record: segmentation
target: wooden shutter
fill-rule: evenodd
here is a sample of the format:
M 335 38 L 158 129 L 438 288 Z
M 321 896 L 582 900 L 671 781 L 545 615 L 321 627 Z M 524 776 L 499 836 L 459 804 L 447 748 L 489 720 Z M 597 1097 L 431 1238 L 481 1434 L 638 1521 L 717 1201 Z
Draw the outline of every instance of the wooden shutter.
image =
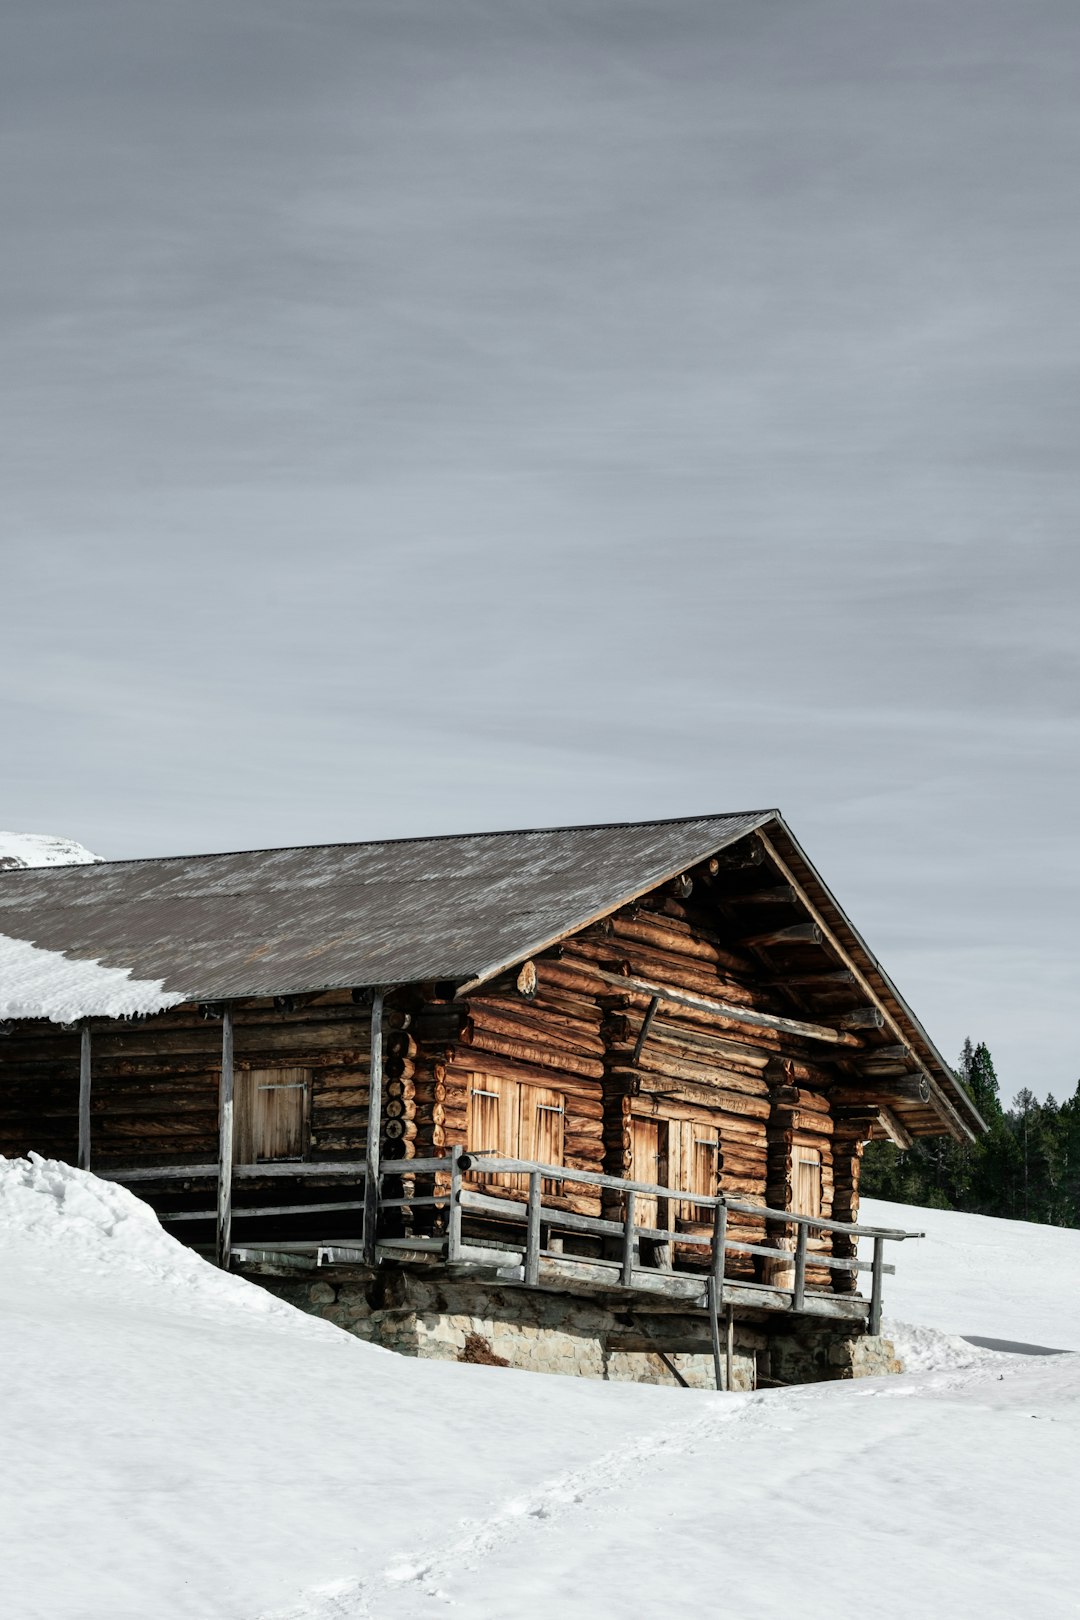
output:
M 792 1206 L 793 1212 L 819 1217 L 822 1212 L 822 1168 L 821 1153 L 819 1149 L 795 1144 L 793 1151 L 793 1175 Z
M 475 1072 L 471 1077 L 468 1112 L 467 1152 L 558 1165 L 563 1163 L 564 1143 L 565 1097 L 561 1092 Z M 470 1179 L 520 1189 L 528 1188 L 527 1173 L 486 1174 L 479 1168 L 470 1174 Z M 561 1191 L 562 1182 L 546 1177 L 544 1191 Z
M 497 1157 L 501 1151 L 500 1125 L 501 1095 L 496 1082 L 486 1082 L 485 1077 L 474 1075 L 469 1089 L 466 1150 L 470 1154 L 489 1154 Z
M 719 1133 L 717 1127 L 693 1121 L 680 1121 L 669 1124 L 669 1138 L 678 1143 L 677 1149 L 670 1153 L 669 1182 L 681 1192 L 715 1198 L 718 1191 L 719 1151 Z M 712 1209 L 688 1199 L 679 1203 L 677 1212 L 680 1219 L 692 1224 L 705 1224 L 712 1220 Z
M 517 1157 L 517 1085 L 513 1082 L 477 1073 L 470 1075 L 466 1143 L 466 1152 L 495 1157 Z M 481 1169 L 470 1174 L 470 1179 L 497 1185 L 516 1185 L 520 1177 L 503 1174 L 485 1175 Z
M 301 1068 L 238 1071 L 235 1083 L 235 1162 L 247 1164 L 303 1158 L 306 1153 L 310 1096 L 310 1070 Z
M 563 1161 L 565 1098 L 561 1093 L 538 1086 L 521 1086 L 520 1125 L 520 1157 L 544 1164 L 561 1165 Z M 542 1189 L 546 1192 L 560 1192 L 563 1183 L 555 1178 L 545 1178 Z

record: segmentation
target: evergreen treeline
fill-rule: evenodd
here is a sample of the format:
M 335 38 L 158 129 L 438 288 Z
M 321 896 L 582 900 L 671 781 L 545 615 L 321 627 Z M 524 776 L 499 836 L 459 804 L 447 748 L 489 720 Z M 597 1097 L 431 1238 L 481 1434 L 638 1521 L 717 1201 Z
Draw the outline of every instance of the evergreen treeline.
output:
M 865 1148 L 861 1180 L 862 1193 L 910 1204 L 960 1210 L 1060 1226 L 1080 1227 L 1080 1082 L 1073 1096 L 1059 1105 L 1051 1095 L 1041 1104 L 1029 1089 L 1021 1090 L 1008 1110 L 1002 1107 L 992 1057 L 985 1044 L 965 1042 L 958 1075 L 990 1129 L 975 1143 L 962 1145 L 947 1138 L 920 1139 L 906 1152 L 885 1141 L 874 1141 Z

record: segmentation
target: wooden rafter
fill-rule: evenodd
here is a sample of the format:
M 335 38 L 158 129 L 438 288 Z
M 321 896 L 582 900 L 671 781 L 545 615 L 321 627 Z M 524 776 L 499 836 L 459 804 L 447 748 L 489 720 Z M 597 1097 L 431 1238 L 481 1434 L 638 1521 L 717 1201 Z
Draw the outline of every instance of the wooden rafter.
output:
M 894 1033 L 899 1044 L 910 1045 L 908 1036 L 865 974 L 841 942 L 785 860 L 765 833 L 759 827 L 754 833 L 781 876 L 798 891 L 801 903 L 845 968 L 854 975 L 857 985 L 884 1016 L 884 1025 Z M 920 1064 L 919 1073 L 925 1077 L 930 1089 L 931 1100 L 942 1119 L 969 1140 L 975 1140 L 975 1133 L 948 1099 L 932 1075 Z

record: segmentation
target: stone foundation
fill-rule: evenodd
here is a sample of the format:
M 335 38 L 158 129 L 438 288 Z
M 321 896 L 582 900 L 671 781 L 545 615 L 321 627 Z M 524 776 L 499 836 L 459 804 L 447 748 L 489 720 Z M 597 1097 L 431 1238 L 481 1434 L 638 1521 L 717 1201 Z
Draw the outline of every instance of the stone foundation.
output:
M 902 1373 L 903 1367 L 890 1340 L 865 1334 L 853 1335 L 843 1326 L 833 1323 L 815 1323 L 813 1319 L 803 1318 L 794 1329 L 774 1336 L 771 1342 L 771 1375 L 779 1383 L 792 1384 L 897 1374 Z
M 707 1327 L 700 1316 L 648 1313 L 645 1307 L 616 1308 L 594 1298 L 495 1286 L 468 1280 L 425 1277 L 397 1268 L 381 1271 L 370 1280 L 294 1279 L 262 1276 L 254 1279 L 297 1308 L 324 1318 L 359 1337 L 402 1354 L 445 1361 L 464 1361 L 572 1376 L 671 1385 L 682 1379 L 689 1387 L 714 1389 L 714 1369 Z M 797 1383 L 875 1375 L 902 1370 L 888 1341 L 855 1334 L 835 1322 L 801 1318 L 797 1327 L 780 1317 L 774 1321 L 736 1321 L 733 1389 L 748 1391 L 762 1382 Z

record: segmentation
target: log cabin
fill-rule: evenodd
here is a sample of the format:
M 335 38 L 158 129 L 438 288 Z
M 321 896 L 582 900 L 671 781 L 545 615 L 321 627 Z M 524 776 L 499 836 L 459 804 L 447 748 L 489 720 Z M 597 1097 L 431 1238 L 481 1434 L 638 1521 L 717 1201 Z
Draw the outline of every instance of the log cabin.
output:
M 857 1225 L 862 1146 L 882 1134 L 903 1147 L 926 1134 L 971 1139 L 984 1128 L 971 1099 L 775 810 L 656 822 L 492 833 L 8 871 L 0 879 L 0 1105 L 0 1154 L 59 1157 L 124 1185 L 151 1205 L 165 1228 L 212 1259 L 361 1336 L 407 1353 L 606 1377 L 732 1388 L 886 1371 L 897 1366 L 880 1328 L 884 1282 L 907 1234 Z

